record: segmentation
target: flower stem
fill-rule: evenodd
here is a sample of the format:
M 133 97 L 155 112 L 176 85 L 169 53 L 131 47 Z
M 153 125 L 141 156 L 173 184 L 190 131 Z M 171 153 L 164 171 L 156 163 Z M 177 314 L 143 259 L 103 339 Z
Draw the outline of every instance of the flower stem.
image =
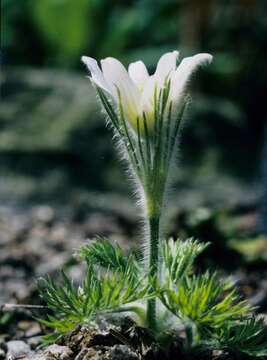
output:
M 159 254 L 160 226 L 160 214 L 151 213 L 153 214 L 148 214 L 149 236 L 149 261 L 148 266 L 149 270 L 149 274 L 151 278 L 157 277 L 158 273 Z M 147 321 L 148 327 L 152 330 L 156 330 L 156 299 L 149 299 L 147 305 Z

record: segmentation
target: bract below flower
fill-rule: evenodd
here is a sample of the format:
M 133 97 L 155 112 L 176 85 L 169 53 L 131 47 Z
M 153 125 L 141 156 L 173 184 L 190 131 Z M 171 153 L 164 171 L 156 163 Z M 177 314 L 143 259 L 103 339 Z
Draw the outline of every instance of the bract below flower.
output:
M 123 113 L 134 129 L 137 129 L 137 118 L 142 119 L 144 113 L 146 117 L 148 128 L 153 129 L 155 118 L 155 101 L 158 97 L 154 94 L 159 94 L 164 88 L 168 81 L 170 87 L 168 99 L 168 103 L 172 102 L 172 115 L 175 116 L 177 110 L 182 101 L 187 89 L 187 84 L 195 70 L 201 65 L 212 62 L 212 56 L 206 53 L 202 53 L 189 57 L 183 59 L 177 68 L 178 50 L 164 54 L 159 60 L 154 75 L 149 75 L 145 65 L 141 60 L 130 64 L 127 71 L 123 65 L 116 59 L 111 57 L 101 60 L 101 70 L 96 60 L 90 57 L 83 56 L 82 60 L 86 65 L 90 73 L 89 77 L 92 83 L 109 94 L 112 99 L 117 106 L 121 103 Z

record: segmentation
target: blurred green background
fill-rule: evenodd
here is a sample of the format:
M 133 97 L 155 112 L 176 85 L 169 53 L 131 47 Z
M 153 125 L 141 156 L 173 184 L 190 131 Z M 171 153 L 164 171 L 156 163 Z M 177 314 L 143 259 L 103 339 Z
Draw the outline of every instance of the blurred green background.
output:
M 182 57 L 199 52 L 208 52 L 214 55 L 214 61 L 211 66 L 200 71 L 192 83 L 193 101 L 181 145 L 180 166 L 177 177 L 175 202 L 183 206 L 201 205 L 205 204 L 219 206 L 226 202 L 251 201 L 259 199 L 260 190 L 261 158 L 266 111 L 267 53 L 267 6 L 265 1 L 241 0 L 232 1 L 198 0 L 142 0 L 136 1 L 109 0 L 1 0 L 1 67 L 0 150 L 0 201 L 74 201 L 91 193 L 113 192 L 128 194 L 128 181 L 122 181 L 122 168 L 117 162 L 110 135 L 106 128 L 92 89 L 86 77 L 86 70 L 80 61 L 81 55 L 88 55 L 99 59 L 109 56 L 117 57 L 126 65 L 132 61 L 143 59 L 150 71 L 154 71 L 157 60 L 164 52 L 179 49 Z

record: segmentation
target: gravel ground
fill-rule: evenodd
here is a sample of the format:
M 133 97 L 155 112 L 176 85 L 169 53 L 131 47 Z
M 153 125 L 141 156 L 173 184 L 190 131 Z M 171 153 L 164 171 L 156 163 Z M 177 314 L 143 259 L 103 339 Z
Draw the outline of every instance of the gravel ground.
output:
M 127 250 L 138 244 L 138 238 L 134 230 L 138 224 L 138 219 L 134 216 L 132 210 L 125 207 L 122 202 L 121 207 L 106 210 L 90 209 L 79 206 L 68 208 L 59 208 L 43 205 L 24 208 L 5 206 L 0 207 L 0 304 L 2 304 L 2 314 L 0 311 L 0 359 L 26 359 L 43 360 L 64 359 L 68 360 L 95 359 L 157 359 L 186 358 L 176 349 L 167 357 L 154 348 L 152 342 L 147 349 L 141 350 L 131 345 L 131 338 L 138 335 L 129 332 L 127 326 L 107 323 L 90 328 L 80 327 L 64 338 L 58 343 L 41 350 L 39 348 L 44 330 L 31 316 L 39 315 L 46 310 L 40 309 L 30 310 L 26 308 L 3 307 L 3 304 L 41 304 L 36 289 L 36 282 L 38 278 L 49 273 L 56 277 L 59 269 L 65 267 L 75 281 L 79 281 L 84 273 L 83 265 L 76 262 L 72 255 L 74 250 L 80 246 L 86 239 L 91 238 L 95 235 L 106 235 L 116 241 Z M 259 307 L 258 312 L 267 314 L 267 269 L 262 266 L 258 269 L 235 269 L 232 273 L 233 278 L 240 290 L 252 304 Z M 223 354 L 217 353 L 203 354 L 203 359 L 226 359 Z M 116 334 L 129 334 L 122 338 Z

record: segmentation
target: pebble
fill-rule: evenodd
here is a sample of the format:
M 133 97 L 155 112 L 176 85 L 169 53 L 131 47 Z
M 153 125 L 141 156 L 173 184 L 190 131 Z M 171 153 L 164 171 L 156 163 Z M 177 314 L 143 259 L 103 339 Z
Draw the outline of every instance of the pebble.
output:
M 0 360 L 4 360 L 5 358 L 5 351 L 2 349 L 0 349 Z
M 129 360 L 137 360 L 140 358 L 134 352 L 125 345 L 115 345 L 111 347 L 104 346 L 100 346 L 89 348 L 85 348 L 81 349 L 81 350 L 75 358 L 74 360 Z
M 6 345 L 7 345 L 7 354 L 6 356 L 7 360 L 25 359 L 29 359 L 32 353 L 30 346 L 23 341 L 19 340 L 11 340 L 13 341 L 8 341 Z
M 109 358 L 112 360 L 138 360 L 139 358 L 136 353 L 133 352 L 128 346 L 124 345 L 116 345 L 109 349 Z
M 42 336 L 32 336 L 34 337 L 30 337 L 27 341 L 31 348 L 32 349 L 36 349 L 40 344 L 41 346 L 42 340 Z
M 103 360 L 102 352 L 100 351 L 98 351 L 93 348 L 83 348 L 78 354 L 75 358 L 74 360 Z
M 71 358 L 73 354 L 72 350 L 68 347 L 55 344 L 49 346 L 45 349 L 44 354 L 49 357 L 49 359 L 54 360 L 66 360 L 71 359 Z M 45 359 L 47 358 L 43 358 Z M 48 360 L 48 357 L 47 359 Z

